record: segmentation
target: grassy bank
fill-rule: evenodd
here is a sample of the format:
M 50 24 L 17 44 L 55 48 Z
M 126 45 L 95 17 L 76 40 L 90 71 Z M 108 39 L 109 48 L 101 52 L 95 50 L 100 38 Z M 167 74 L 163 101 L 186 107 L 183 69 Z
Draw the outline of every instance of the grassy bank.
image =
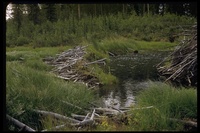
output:
M 150 82 L 150 86 L 144 90 L 140 92 L 140 93 L 136 98 L 137 102 L 137 106 L 132 108 L 130 120 L 131 130 L 140 131 L 185 131 L 190 130 L 190 128 L 183 125 L 184 124 L 176 121 L 173 121 L 168 118 L 170 118 L 189 121 L 190 120 L 197 120 L 197 90 L 193 88 L 175 88 L 167 84 L 159 82 Z M 149 107 L 149 106 L 153 106 L 153 108 L 146 109 L 134 110 L 134 108 Z
M 14 48 L 7 48 L 6 51 L 6 102 L 7 114 L 13 117 L 35 129 L 41 130 L 42 127 L 40 122 L 41 118 L 33 112 L 33 109 L 36 109 L 50 111 L 62 114 L 67 116 L 73 113 L 82 113 L 83 111 L 63 103 L 62 101 L 66 101 L 73 104 L 78 106 L 87 108 L 89 106 L 88 103 L 89 101 L 93 101 L 94 97 L 93 91 L 88 89 L 87 87 L 81 84 L 71 82 L 67 82 L 60 79 L 56 78 L 54 74 L 48 73 L 51 71 L 52 67 L 46 64 L 41 59 L 48 56 L 54 56 L 58 53 L 63 52 L 71 47 L 65 47 L 43 48 L 37 48 L 33 49 L 32 47 L 16 47 Z M 11 130 L 16 130 L 9 122 L 7 127 Z M 46 120 L 42 121 L 45 123 Z
M 97 126 L 96 131 L 153 131 L 195 131 L 198 129 L 184 124 L 184 123 L 176 120 L 191 121 L 197 121 L 197 90 L 193 88 L 176 88 L 171 86 L 171 85 L 160 82 L 149 81 L 149 86 L 140 92 L 136 97 L 137 104 L 131 107 L 131 111 L 127 113 L 127 117 L 128 123 L 119 123 L 111 119 L 105 118 L 101 124 Z
M 58 79 L 53 75 L 48 73 L 49 72 L 39 70 L 31 67 L 27 67 L 27 65 L 15 61 L 11 62 L 7 62 L 6 65 L 7 69 L 6 70 L 6 101 L 7 113 L 17 119 L 33 127 L 35 125 L 31 125 L 32 121 L 30 116 L 34 114 L 29 113 L 36 109 L 49 111 L 56 112 L 62 114 L 69 115 L 72 113 L 83 112 L 62 103 L 61 101 L 66 101 L 72 103 L 81 107 L 88 107 L 87 102 L 93 100 L 94 96 L 91 91 L 89 91 L 87 87 L 83 86 L 83 85 L 65 81 Z

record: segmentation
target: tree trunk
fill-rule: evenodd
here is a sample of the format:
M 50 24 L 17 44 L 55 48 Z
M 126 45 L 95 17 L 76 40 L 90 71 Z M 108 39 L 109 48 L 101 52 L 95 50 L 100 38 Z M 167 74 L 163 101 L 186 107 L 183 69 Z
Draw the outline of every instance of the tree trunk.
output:
M 80 4 L 78 4 L 78 17 L 79 21 L 81 16 L 80 15 Z
M 94 12 L 95 10 L 94 15 L 96 18 L 96 3 L 94 6 Z
M 143 4 L 143 16 L 145 13 L 145 4 Z
M 101 3 L 100 9 L 101 7 L 100 11 L 101 9 L 101 15 L 103 15 L 102 5 Z
M 123 10 L 122 11 L 124 15 L 125 10 L 124 12 L 125 8 L 123 3 L 122 7 L 123 5 Z
M 149 4 L 147 4 L 147 11 L 149 17 Z

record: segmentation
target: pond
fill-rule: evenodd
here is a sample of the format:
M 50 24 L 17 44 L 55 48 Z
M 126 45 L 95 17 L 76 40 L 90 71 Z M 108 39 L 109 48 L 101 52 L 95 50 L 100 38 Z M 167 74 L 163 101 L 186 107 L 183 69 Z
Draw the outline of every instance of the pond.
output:
M 116 108 L 127 107 L 136 104 L 135 96 L 136 96 L 139 91 L 147 87 L 148 85 L 148 80 L 156 81 L 160 80 L 159 79 L 158 73 L 155 66 L 165 58 L 169 53 L 170 52 L 149 52 L 147 53 L 139 53 L 135 54 L 123 55 L 112 57 L 111 56 L 111 61 L 109 66 L 111 74 L 115 75 L 119 80 L 119 83 L 115 85 L 104 86 L 100 88 L 98 93 L 101 100 L 100 104 L 103 107 L 111 106 Z

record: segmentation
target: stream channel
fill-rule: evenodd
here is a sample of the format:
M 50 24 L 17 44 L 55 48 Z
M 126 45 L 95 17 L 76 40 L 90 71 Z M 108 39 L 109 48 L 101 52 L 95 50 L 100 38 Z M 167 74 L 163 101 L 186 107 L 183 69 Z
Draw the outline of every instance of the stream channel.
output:
M 111 61 L 109 66 L 111 74 L 115 75 L 119 80 L 119 83 L 114 85 L 104 86 L 99 89 L 98 94 L 101 100 L 99 104 L 103 107 L 107 107 L 111 106 L 118 109 L 122 107 L 129 107 L 132 105 L 136 104 L 135 96 L 137 95 L 139 91 L 147 87 L 148 87 L 148 80 L 154 81 L 158 81 L 159 79 L 158 73 L 155 66 L 159 63 L 166 57 L 168 56 L 169 52 L 150 52 L 146 53 L 142 53 L 123 55 L 112 57 L 111 56 Z

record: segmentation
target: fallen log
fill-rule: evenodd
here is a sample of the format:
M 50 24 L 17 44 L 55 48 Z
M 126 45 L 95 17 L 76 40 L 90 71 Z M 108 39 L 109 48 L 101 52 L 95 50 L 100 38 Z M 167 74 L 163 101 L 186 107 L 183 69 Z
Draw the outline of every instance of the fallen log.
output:
M 6 115 L 7 119 L 20 128 L 22 128 L 19 130 L 24 131 L 28 131 L 35 132 L 37 131 L 33 129 L 21 122 L 16 119 L 15 119 L 12 117 L 8 115 Z
M 49 116 L 49 115 L 64 121 L 69 121 L 67 122 L 71 121 L 70 122 L 78 123 L 81 122 L 77 120 L 72 118 L 61 115 L 57 113 L 45 111 L 38 110 L 34 110 L 35 112 L 43 115 Z

